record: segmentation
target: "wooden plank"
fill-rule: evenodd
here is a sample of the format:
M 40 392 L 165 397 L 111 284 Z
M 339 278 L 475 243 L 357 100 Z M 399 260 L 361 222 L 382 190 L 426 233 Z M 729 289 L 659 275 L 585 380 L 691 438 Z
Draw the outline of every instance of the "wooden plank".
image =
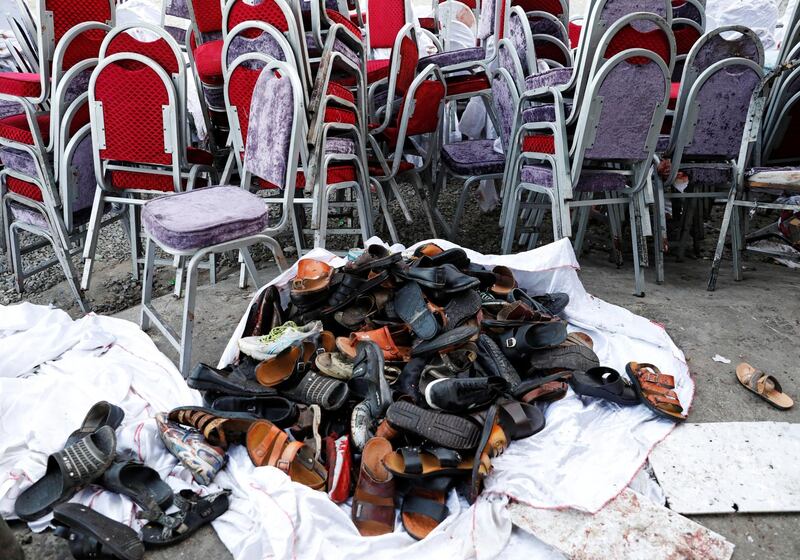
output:
M 790 170 L 783 170 L 765 171 L 756 173 L 748 178 L 748 183 L 751 188 L 780 188 L 800 190 L 800 169 L 792 169 Z

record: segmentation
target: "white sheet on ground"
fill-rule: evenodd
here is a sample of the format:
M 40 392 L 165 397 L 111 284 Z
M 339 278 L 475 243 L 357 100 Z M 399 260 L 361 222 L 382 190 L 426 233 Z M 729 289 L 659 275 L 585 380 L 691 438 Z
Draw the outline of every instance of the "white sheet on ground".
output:
M 530 439 L 516 442 L 497 460 L 483 496 L 471 508 L 453 494 L 448 502 L 452 514 L 425 541 L 415 542 L 400 529 L 391 535 L 362 539 L 350 522 L 348 506 L 338 507 L 324 495 L 291 482 L 282 472 L 270 467 L 254 468 L 243 448 L 231 448 L 228 465 L 216 478 L 215 487 L 232 488 L 231 509 L 213 525 L 236 559 L 291 558 L 348 558 L 375 555 L 381 558 L 407 558 L 409 554 L 427 558 L 559 558 L 558 554 L 535 538 L 513 528 L 507 505 L 510 499 L 546 508 L 570 506 L 593 513 L 619 493 L 638 472 L 650 449 L 672 429 L 669 422 L 657 420 L 642 406 L 624 409 L 602 402 L 583 401 L 573 394 L 546 410 L 548 428 Z M 105 317 L 89 316 L 71 323 L 63 312 L 30 305 L 0 307 L 0 342 L 17 353 L 10 359 L 0 352 L 0 366 L 20 377 L 0 377 L 0 515 L 12 516 L 14 500 L 20 491 L 44 473 L 47 454 L 58 450 L 92 404 L 102 399 L 121 404 L 127 416 L 118 432 L 120 452 L 131 452 L 155 468 L 175 489 L 186 487 L 191 478 L 159 442 L 152 415 L 176 406 L 201 402 L 198 393 L 187 388 L 172 364 L 133 323 Z M 536 292 L 565 291 L 572 298 L 566 313 L 572 327 L 590 333 L 602 363 L 622 370 L 628 360 L 651 362 L 676 376 L 680 400 L 688 405 L 694 390 L 683 356 L 660 326 L 586 294 L 577 276 L 578 265 L 568 240 L 524 253 L 505 256 L 484 256 L 468 250 L 473 261 L 487 265 L 505 264 L 515 269 L 520 285 Z M 75 498 L 118 520 L 137 526 L 128 499 L 91 487 Z M 240 322 L 220 362 L 223 366 L 236 356 L 236 341 L 245 326 Z M 322 249 L 307 255 L 337 264 L 343 261 Z M 284 287 L 295 272 L 290 268 L 271 283 Z M 46 527 L 46 518 L 33 525 L 36 530 Z M 455 246 L 447 241 L 437 241 L 444 248 Z M 39 363 L 37 375 L 26 375 Z

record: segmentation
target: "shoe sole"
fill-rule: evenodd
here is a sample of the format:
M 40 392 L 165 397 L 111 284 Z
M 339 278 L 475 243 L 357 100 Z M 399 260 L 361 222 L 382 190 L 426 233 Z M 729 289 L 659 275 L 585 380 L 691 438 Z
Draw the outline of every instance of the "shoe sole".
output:
M 591 368 L 599 366 L 599 361 L 592 349 L 581 345 L 570 345 L 572 346 L 561 348 L 556 348 L 539 352 L 532 353 L 530 357 L 530 366 L 529 373 L 557 369 L 564 369 L 574 371 L 586 371 Z
M 470 450 L 477 447 L 481 434 L 481 429 L 471 421 L 459 416 L 424 409 L 407 402 L 398 402 L 391 405 L 387 411 L 386 418 L 393 427 L 414 433 L 432 442 L 447 448 L 457 450 Z
M 103 546 L 113 552 L 114 556 L 126 560 L 140 560 L 144 554 L 144 546 L 136 532 L 129 527 L 104 516 L 80 504 L 68 503 L 56 507 L 54 511 L 55 520 L 68 527 L 73 531 L 94 538 Z

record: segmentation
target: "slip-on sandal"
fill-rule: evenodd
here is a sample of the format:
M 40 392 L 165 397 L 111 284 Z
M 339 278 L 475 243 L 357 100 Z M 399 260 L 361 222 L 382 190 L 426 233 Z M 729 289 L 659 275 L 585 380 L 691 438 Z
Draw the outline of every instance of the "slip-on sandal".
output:
M 257 396 L 274 394 L 274 390 L 259 383 L 255 377 L 255 368 L 251 365 L 260 363 L 245 355 L 241 359 L 239 364 L 229 369 L 218 369 L 203 363 L 200 363 L 194 367 L 186 381 L 189 387 L 202 391 L 209 391 L 238 396 Z
M 304 373 L 308 364 L 312 361 L 316 354 L 316 347 L 309 341 L 299 341 L 272 358 L 259 363 L 255 370 L 257 380 L 260 384 L 270 388 L 276 387 L 296 374 Z
M 139 462 L 131 460 L 115 461 L 102 475 L 101 485 L 111 491 L 127 496 L 146 512 L 145 516 L 149 518 L 165 511 L 172 505 L 174 493 L 171 487 L 163 481 L 157 471 Z
M 487 377 L 453 378 L 449 377 L 433 378 L 423 373 L 420 383 L 420 392 L 424 395 L 426 404 L 434 409 L 455 413 L 469 411 L 486 407 L 491 403 L 508 388 L 507 382 L 499 377 Z
M 567 338 L 566 322 L 557 320 L 552 321 L 533 323 L 514 329 L 508 329 L 499 334 L 499 346 L 507 357 L 513 361 L 522 361 L 529 357 L 533 351 L 559 346 Z
M 190 406 L 174 408 L 168 415 L 168 420 L 176 423 L 195 428 L 201 432 L 210 445 L 226 449 L 231 444 L 241 443 L 248 429 L 256 420 L 253 416 L 247 413 L 215 410 L 210 408 Z
M 621 375 L 615 369 L 600 366 L 592 368 L 584 372 L 574 371 L 569 380 L 570 385 L 577 394 L 604 399 L 622 406 L 638 405 L 640 401 L 636 391 L 624 381 Z
M 189 470 L 195 480 L 200 484 L 205 486 L 209 485 L 226 462 L 227 456 L 222 448 L 209 444 L 200 431 L 195 428 L 184 426 L 176 422 L 169 421 L 167 413 L 158 413 L 155 417 L 156 424 L 161 441 L 169 452 L 178 459 L 181 464 Z
M 286 428 L 294 424 L 299 415 L 298 406 L 291 401 L 276 394 L 260 397 L 247 397 L 225 396 L 218 397 L 213 400 L 210 408 L 220 411 L 249 413 L 256 418 L 268 420 L 282 428 Z
M 514 391 L 520 383 L 521 379 L 516 369 L 510 362 L 494 340 L 487 335 L 482 333 L 479 338 L 476 344 L 477 348 L 477 361 L 482 368 L 487 374 L 505 379 L 510 389 Z
M 53 510 L 56 529 L 56 534 L 67 539 L 70 544 L 70 550 L 74 558 L 101 558 L 111 556 L 124 560 L 139 560 L 144 557 L 145 549 L 143 543 L 133 529 L 119 522 L 109 518 L 81 504 L 75 503 L 58 504 Z
M 461 416 L 425 409 L 409 402 L 400 401 L 390 405 L 386 413 L 386 419 L 393 428 L 405 431 L 416 435 L 439 446 L 456 450 L 471 450 L 476 448 L 481 435 L 481 428 L 470 420 Z
M 776 408 L 783 410 L 787 410 L 793 406 L 793 402 L 792 398 L 782 391 L 782 388 L 778 380 L 774 377 L 754 368 L 750 364 L 742 363 L 736 367 L 736 375 L 739 381 L 745 388 L 758 396 Z
M 325 352 L 327 353 L 318 354 L 315 360 L 315 364 L 318 370 L 323 374 L 333 378 L 345 381 L 349 380 L 353 374 L 353 364 L 352 360 L 340 352 Z
M 532 352 L 529 358 L 526 376 L 538 375 L 555 370 L 586 371 L 600 365 L 599 360 L 593 349 L 593 341 L 587 334 L 578 332 L 568 333 L 566 340 L 556 347 Z
M 403 343 L 410 340 L 410 331 L 406 324 L 380 327 L 379 329 L 351 333 L 349 337 L 337 337 L 336 345 L 340 352 L 351 358 L 355 358 L 357 344 L 361 341 L 374 341 L 383 351 L 385 360 L 407 362 L 411 355 L 411 348 Z
M 512 302 L 517 301 L 522 301 L 529 305 L 531 308 L 552 316 L 558 315 L 565 309 L 569 302 L 569 294 L 557 292 L 535 296 L 530 296 L 527 291 L 521 288 L 515 288 L 508 294 L 508 301 Z
M 477 358 L 478 352 L 476 343 L 469 342 L 458 348 L 445 353 L 439 353 L 432 355 L 424 366 L 422 373 L 425 378 L 430 378 L 473 377 L 473 367 Z
M 256 300 L 249 308 L 248 317 L 242 336 L 260 336 L 267 333 L 273 328 L 277 327 L 283 324 L 286 320 L 283 308 L 281 304 L 280 293 L 275 285 L 266 288 L 260 293 Z
M 512 393 L 515 398 L 523 402 L 528 402 L 533 399 L 539 393 L 530 394 L 534 391 L 543 387 L 547 384 L 553 382 L 567 382 L 573 373 L 565 370 L 561 370 L 544 376 L 538 376 L 526 379 L 520 382 L 514 389 Z
M 426 356 L 438 352 L 442 353 L 447 352 L 469 342 L 473 342 L 477 340 L 480 333 L 480 328 L 476 325 L 466 324 L 443 333 L 431 340 L 420 342 L 411 348 L 411 357 Z
M 536 402 L 547 403 L 554 402 L 565 397 L 569 388 L 569 383 L 562 378 L 545 382 L 538 386 L 530 389 L 526 391 L 518 397 L 521 402 L 528 403 L 532 403 Z
M 426 340 L 434 338 L 439 330 L 439 325 L 434 314 L 429 307 L 419 286 L 415 281 L 408 281 L 396 294 L 394 309 L 398 315 L 411 329 L 417 337 Z
M 329 287 L 334 270 L 329 264 L 314 259 L 304 258 L 297 262 L 297 272 L 291 283 L 291 293 L 296 296 L 314 294 L 325 290 Z
M 323 410 L 330 411 L 338 410 L 347 402 L 349 391 L 347 384 L 342 381 L 325 376 L 309 370 L 295 385 L 280 388 L 281 394 L 297 402 L 309 405 L 318 404 Z
M 447 494 L 454 481 L 451 477 L 438 477 L 430 481 L 434 484 L 417 484 L 405 495 L 400 512 L 403 527 L 410 536 L 417 540 L 421 540 L 428 536 L 450 513 L 446 505 Z
M 529 437 L 541 431 L 545 426 L 545 419 L 543 413 L 536 405 L 509 400 L 505 400 L 497 403 L 498 411 L 498 423 L 507 437 L 512 440 L 517 440 Z
M 495 276 L 495 281 L 490 290 L 492 294 L 500 298 L 505 299 L 512 290 L 518 286 L 511 268 L 504 266 L 495 266 L 492 270 L 492 272 Z
M 466 268 L 471 263 L 465 251 L 461 248 L 452 248 L 443 251 L 435 255 L 422 255 L 411 265 L 415 267 L 435 267 L 447 264 L 451 264 L 460 269 Z
M 65 444 L 66 448 L 98 430 L 101 426 L 108 426 L 115 430 L 118 428 L 124 418 L 124 411 L 119 407 L 105 401 L 100 401 L 92 406 L 85 417 L 80 428 L 74 431 L 68 438 Z
M 388 268 L 395 263 L 402 259 L 402 253 L 392 253 L 391 250 L 382 245 L 374 244 L 367 247 L 365 251 L 353 261 L 347 263 L 344 268 L 348 272 L 359 274 L 367 271 Z
M 15 513 L 21 520 L 32 521 L 49 513 L 55 505 L 67 501 L 77 492 L 101 476 L 111 464 L 115 456 L 116 440 L 114 429 L 109 426 L 102 426 L 95 432 L 88 435 L 62 450 L 49 456 L 45 474 L 19 495 L 15 504 Z
M 469 503 L 474 503 L 482 490 L 484 480 L 492 468 L 491 459 L 500 455 L 508 446 L 508 438 L 501 426 L 497 406 L 493 405 L 486 413 L 483 427 L 473 462 L 468 495 L 467 499 Z
M 471 456 L 464 458 L 458 451 L 441 447 L 403 447 L 387 455 L 384 460 L 385 467 L 394 475 L 401 478 L 425 478 L 443 476 L 467 476 L 472 472 L 473 461 Z
M 484 305 L 484 317 L 482 322 L 483 326 L 492 329 L 501 329 L 519 327 L 536 322 L 548 322 L 553 320 L 552 316 L 533 309 L 526 303 L 521 301 L 517 301 L 512 303 L 503 302 L 499 303 L 494 302 Z
M 331 315 L 355 301 L 358 296 L 366 293 L 380 285 L 388 279 L 389 275 L 388 271 L 384 270 L 382 271 L 372 271 L 367 278 L 363 278 L 354 274 L 344 273 L 339 274 L 341 279 L 331 291 L 328 301 L 328 306 L 321 310 L 323 315 Z
M 253 424 L 247 434 L 246 445 L 249 457 L 256 467 L 265 466 L 273 466 L 283 471 L 294 481 L 307 486 L 315 490 L 325 490 L 327 478 L 327 471 L 315 458 L 315 452 L 305 443 L 297 441 L 289 442 L 287 433 L 268 421 L 260 420 Z
M 683 413 L 683 408 L 675 391 L 675 381 L 673 376 L 662 374 L 656 366 L 646 363 L 629 362 L 626 366 L 628 377 L 640 401 L 659 416 L 678 422 L 684 421 L 687 417 Z
M 157 521 L 152 521 L 142 528 L 142 541 L 149 547 L 157 547 L 174 545 L 185 540 L 203 526 L 218 518 L 228 510 L 230 490 L 224 490 L 201 497 L 190 490 L 182 490 L 175 497 L 175 504 L 180 510 L 176 513 L 164 516 Z
M 440 246 L 434 243 L 430 242 L 422 245 L 416 248 L 414 252 L 415 257 L 429 256 L 430 257 L 443 253 L 445 251 Z
M 365 445 L 362 453 L 361 466 L 352 502 L 351 517 L 361 536 L 374 536 L 390 533 L 394 530 L 395 508 L 394 504 L 395 488 L 395 482 L 392 473 L 387 470 L 383 463 L 386 456 L 392 452 L 392 445 L 388 440 L 378 437 L 373 437 Z
M 477 287 L 480 283 L 478 279 L 463 273 L 451 263 L 433 267 L 412 267 L 397 271 L 397 275 L 408 280 L 416 281 L 421 286 L 433 291 L 434 296 L 443 298 L 448 295 Z

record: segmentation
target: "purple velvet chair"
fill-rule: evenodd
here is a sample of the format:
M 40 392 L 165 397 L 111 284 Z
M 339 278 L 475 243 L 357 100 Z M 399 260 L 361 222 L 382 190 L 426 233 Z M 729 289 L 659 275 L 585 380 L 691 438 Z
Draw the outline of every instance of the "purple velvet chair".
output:
M 153 322 L 179 353 L 179 368 L 184 377 L 190 372 L 198 266 L 208 255 L 237 249 L 256 287 L 260 286 L 256 269 L 248 250 L 251 245 L 264 242 L 271 250 L 281 271 L 287 266 L 280 245 L 273 237 L 288 227 L 291 220 L 294 194 L 297 184 L 297 165 L 303 140 L 304 121 L 302 84 L 296 71 L 289 65 L 272 60 L 261 72 L 254 90 L 263 102 L 254 107 L 253 119 L 258 125 L 251 128 L 248 137 L 241 186 L 217 186 L 180 193 L 150 200 L 143 207 L 142 218 L 147 236 L 145 267 L 142 295 L 141 328 L 146 331 Z M 152 305 L 152 290 L 154 275 L 156 246 L 174 257 L 189 258 L 181 333 L 177 335 Z M 278 189 L 282 195 L 276 198 L 263 198 L 249 192 L 253 180 L 264 181 Z M 280 218 L 274 226 L 269 224 L 269 205 L 280 207 Z
M 572 235 L 570 209 L 604 204 L 613 213 L 629 208 L 636 288 L 635 293 L 644 294 L 644 280 L 639 261 L 639 250 L 645 248 L 638 234 L 647 219 L 643 191 L 648 180 L 660 127 L 662 123 L 669 95 L 669 69 L 661 56 L 645 49 L 630 49 L 614 55 L 598 69 L 585 97 L 572 138 L 567 133 L 563 104 L 556 102 L 554 122 L 525 123 L 516 127 L 510 147 L 507 189 L 504 198 L 504 227 L 502 249 L 505 254 L 511 251 L 525 198 L 531 195 L 542 195 L 549 199 L 555 239 Z M 542 130 L 553 132 L 555 149 L 553 154 L 525 151 L 525 134 Z M 525 227 L 532 225 L 535 231 L 541 222 L 540 212 L 524 223 Z M 595 199 L 595 194 L 602 194 L 605 199 Z M 580 223 L 580 234 L 586 223 Z

